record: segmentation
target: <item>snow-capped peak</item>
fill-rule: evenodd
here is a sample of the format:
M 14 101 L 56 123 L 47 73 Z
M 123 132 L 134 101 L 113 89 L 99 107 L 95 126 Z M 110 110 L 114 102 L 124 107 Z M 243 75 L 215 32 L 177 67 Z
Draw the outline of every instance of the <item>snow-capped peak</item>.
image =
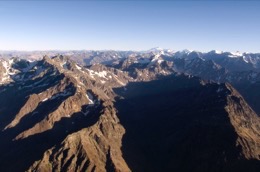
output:
M 222 54 L 223 52 L 224 51 L 217 50 L 213 50 L 210 52 L 217 54 Z
M 160 47 L 157 47 L 153 48 L 147 51 L 154 52 L 163 51 L 164 49 Z
M 244 56 L 242 55 L 244 54 L 238 51 L 234 52 L 229 52 L 234 56 L 238 56 L 236 57 L 240 56 Z
M 185 49 L 179 52 L 183 53 L 181 54 L 189 54 L 194 50 Z
M 162 54 L 167 53 L 165 54 L 171 53 L 169 54 L 174 53 L 174 51 L 170 49 L 164 49 L 160 47 L 156 47 L 154 48 L 153 48 L 147 51 L 147 52 L 160 53 Z

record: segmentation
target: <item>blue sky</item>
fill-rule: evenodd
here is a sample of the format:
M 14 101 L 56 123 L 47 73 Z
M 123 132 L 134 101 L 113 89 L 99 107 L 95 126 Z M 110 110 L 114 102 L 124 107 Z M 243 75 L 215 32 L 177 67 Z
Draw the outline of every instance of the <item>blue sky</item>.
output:
M 175 50 L 189 49 L 203 51 L 208 51 L 214 49 L 228 51 L 238 51 L 260 52 L 260 2 L 256 1 L 194 1 L 143 1 L 87 1 L 45 1 L 0 1 L 0 50 L 79 50 L 84 49 L 88 50 L 93 49 L 97 50 L 104 49 L 127 50 L 144 50 L 159 46 L 159 47 L 168 48 Z

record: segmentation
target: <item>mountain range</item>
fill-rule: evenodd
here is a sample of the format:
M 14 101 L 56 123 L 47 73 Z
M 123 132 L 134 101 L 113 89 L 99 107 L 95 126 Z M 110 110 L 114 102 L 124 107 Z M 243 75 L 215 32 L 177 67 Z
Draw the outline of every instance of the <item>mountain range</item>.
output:
M 147 51 L 74 51 L 26 52 L 0 52 L 0 71 L 0 161 L 0 171 L 119 171 L 123 172 L 132 171 L 232 171 L 260 171 L 260 54 L 254 53 L 226 52 L 219 51 L 201 52 L 185 50 L 181 51 L 175 51 L 159 48 L 154 48 Z

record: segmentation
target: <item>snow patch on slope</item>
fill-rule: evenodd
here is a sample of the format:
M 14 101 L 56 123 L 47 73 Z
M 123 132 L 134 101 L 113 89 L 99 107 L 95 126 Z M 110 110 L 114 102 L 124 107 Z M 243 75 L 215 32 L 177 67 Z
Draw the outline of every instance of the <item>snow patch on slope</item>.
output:
M 90 75 L 91 76 L 95 76 L 96 75 L 103 78 L 108 79 L 106 78 L 107 74 L 107 71 L 96 72 L 92 70 L 88 69 L 87 69 Z
M 94 97 L 89 91 L 88 93 L 87 91 L 86 96 L 89 101 L 89 104 L 92 105 L 94 104 Z

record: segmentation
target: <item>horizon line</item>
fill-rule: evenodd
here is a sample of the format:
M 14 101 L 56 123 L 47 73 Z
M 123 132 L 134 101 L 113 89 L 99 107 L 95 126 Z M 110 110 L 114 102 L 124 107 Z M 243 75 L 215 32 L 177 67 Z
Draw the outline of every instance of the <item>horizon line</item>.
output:
M 205 51 L 190 49 L 182 49 L 176 50 L 169 48 L 155 47 L 147 50 L 129 50 L 111 49 L 67 49 L 69 50 L 63 49 L 55 49 L 37 50 L 14 50 L 16 49 L 10 50 L 1 50 L 0 48 L 0 52 L 34 52 L 62 52 L 79 51 L 118 51 L 125 52 L 129 51 L 136 52 L 142 52 L 149 51 L 155 49 L 161 49 L 165 51 L 166 50 L 170 50 L 174 52 L 178 52 L 185 51 L 195 52 L 208 53 L 214 51 L 223 53 L 228 52 L 233 52 L 248 53 L 252 53 L 256 54 L 260 53 L 260 50 L 259 52 L 245 51 L 236 50 L 236 51 L 221 50 L 215 49 Z

